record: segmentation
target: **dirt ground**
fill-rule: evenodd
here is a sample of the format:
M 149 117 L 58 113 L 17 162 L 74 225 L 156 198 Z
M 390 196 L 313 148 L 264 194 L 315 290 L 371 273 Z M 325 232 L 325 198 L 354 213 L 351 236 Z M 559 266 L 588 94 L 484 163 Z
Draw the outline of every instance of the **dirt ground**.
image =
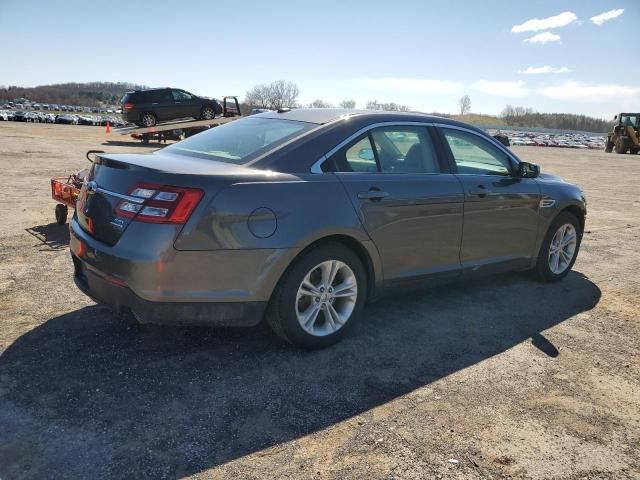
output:
M 371 304 L 351 337 L 331 349 L 308 353 L 284 345 L 262 326 L 246 330 L 139 326 L 128 323 L 82 295 L 73 285 L 67 227 L 55 224 L 48 178 L 86 167 L 85 151 L 89 149 L 142 152 L 152 150 L 127 140 L 106 146 L 104 128 L 0 122 L 0 450 L 0 479 L 116 478 L 379 479 L 628 479 L 640 479 L 640 187 L 640 157 L 599 152 L 528 147 L 515 149 L 518 155 L 583 186 L 589 202 L 586 234 L 574 272 L 558 284 L 540 284 L 521 273 L 445 287 Z

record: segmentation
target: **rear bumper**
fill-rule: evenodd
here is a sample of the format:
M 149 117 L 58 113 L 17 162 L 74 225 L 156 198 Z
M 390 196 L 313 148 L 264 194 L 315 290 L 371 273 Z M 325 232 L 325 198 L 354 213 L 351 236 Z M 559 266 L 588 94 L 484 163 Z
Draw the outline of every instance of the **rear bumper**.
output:
M 139 119 L 139 112 L 134 108 L 135 109 L 126 110 L 122 109 L 122 111 L 121 116 L 124 121 L 128 123 L 134 123 L 138 121 Z
M 156 226 L 153 235 L 134 222 L 116 245 L 110 246 L 98 241 L 82 230 L 74 216 L 70 223 L 70 247 L 75 269 L 75 282 L 79 289 L 94 300 L 111 306 L 118 311 L 130 310 L 141 323 L 246 326 L 255 325 L 260 322 L 273 290 L 283 272 L 300 249 L 253 249 L 198 251 L 180 251 L 173 248 L 175 233 L 170 226 Z
M 258 324 L 262 318 L 268 302 L 162 302 L 145 300 L 138 296 L 126 286 L 115 284 L 114 280 L 92 269 L 76 256 L 72 254 L 74 265 L 74 280 L 77 287 L 84 293 L 95 301 L 109 306 L 119 313 L 131 312 L 139 322 L 169 325 L 244 326 L 253 326 Z

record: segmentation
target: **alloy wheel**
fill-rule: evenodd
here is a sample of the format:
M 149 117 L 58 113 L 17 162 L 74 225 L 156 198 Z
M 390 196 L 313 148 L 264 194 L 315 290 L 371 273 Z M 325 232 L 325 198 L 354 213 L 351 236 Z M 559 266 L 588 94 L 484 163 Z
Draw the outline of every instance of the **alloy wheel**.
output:
M 142 116 L 141 121 L 141 122 L 144 126 L 149 127 L 153 126 L 155 123 L 155 118 L 152 114 L 148 113 L 147 113 Z
M 205 107 L 202 111 L 202 115 L 203 119 L 209 120 L 214 118 L 215 116 L 215 112 L 209 107 Z
M 305 331 L 314 336 L 324 336 L 332 334 L 344 326 L 351 316 L 356 305 L 358 290 L 357 279 L 352 269 L 346 264 L 337 260 L 329 260 L 319 264 L 309 271 L 301 283 L 298 289 L 295 308 L 298 322 Z
M 560 226 L 554 235 L 550 245 L 548 259 L 550 269 L 552 273 L 558 275 L 563 273 L 570 265 L 575 255 L 577 243 L 577 233 L 575 228 L 572 224 L 568 223 Z

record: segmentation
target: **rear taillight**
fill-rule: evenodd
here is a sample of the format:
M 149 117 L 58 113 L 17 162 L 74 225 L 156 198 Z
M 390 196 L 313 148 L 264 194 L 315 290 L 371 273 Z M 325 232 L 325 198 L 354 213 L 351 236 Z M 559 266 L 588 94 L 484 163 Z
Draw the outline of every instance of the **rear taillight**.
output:
M 203 196 L 203 191 L 199 189 L 138 183 L 129 192 L 130 197 L 135 197 L 138 201 L 121 200 L 116 207 L 116 214 L 137 221 L 153 223 L 166 223 L 181 224 L 185 223 Z
M 132 103 L 126 103 L 121 107 L 125 110 L 130 110 L 134 108 L 134 104 Z

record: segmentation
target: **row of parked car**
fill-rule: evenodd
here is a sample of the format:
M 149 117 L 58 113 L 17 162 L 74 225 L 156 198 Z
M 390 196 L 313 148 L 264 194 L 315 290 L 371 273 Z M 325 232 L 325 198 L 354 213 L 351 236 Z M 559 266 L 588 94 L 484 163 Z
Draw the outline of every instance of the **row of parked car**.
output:
M 92 113 L 115 114 L 120 113 L 120 107 L 98 107 L 78 106 L 66 105 L 29 103 L 28 101 L 21 103 L 13 101 L 14 102 L 8 102 L 1 106 L 0 108 L 8 110 L 20 110 L 43 111 L 58 111 L 76 113 Z
M 122 126 L 126 123 L 119 117 L 110 115 L 87 115 L 65 114 L 55 114 L 42 112 L 24 111 L 0 110 L 0 121 L 12 121 L 36 123 L 50 123 L 76 125 L 82 125 L 105 126 L 108 121 L 111 126 L 118 127 Z
M 604 136 L 591 136 L 586 134 L 576 133 L 537 133 L 517 131 L 508 131 L 502 130 L 497 133 L 508 137 L 510 145 L 515 146 L 536 146 L 566 148 L 589 149 L 595 149 L 600 150 L 603 148 Z

